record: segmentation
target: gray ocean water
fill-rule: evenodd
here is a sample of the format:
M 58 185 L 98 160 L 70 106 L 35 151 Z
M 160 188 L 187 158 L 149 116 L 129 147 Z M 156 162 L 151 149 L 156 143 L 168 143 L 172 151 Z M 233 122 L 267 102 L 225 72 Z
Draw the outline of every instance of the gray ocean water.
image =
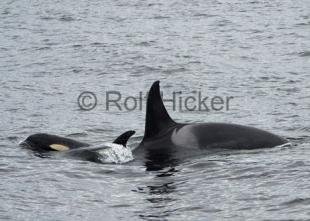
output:
M 217 0 L 143 1 L 139 0 L 91 1 L 46 0 L 42 1 L 2 0 L 0 4 L 0 109 L 1 116 L 0 139 L 0 219 L 5 220 L 227 220 L 310 220 L 310 3 L 306 0 L 279 0 L 271 1 L 245 0 Z M 143 164 L 125 164 L 121 165 L 99 164 L 63 158 L 40 158 L 18 146 L 19 142 L 32 133 L 44 132 L 65 136 L 94 144 L 111 141 L 126 130 L 136 130 L 138 134 L 128 143 L 133 149 L 143 137 L 145 108 L 132 111 L 118 110 L 114 107 L 107 111 L 105 105 L 106 92 L 110 90 L 119 91 L 123 99 L 127 96 L 138 96 L 140 91 L 145 94 L 154 80 L 161 80 L 161 87 L 168 99 L 174 91 L 181 91 L 184 96 L 200 91 L 206 96 L 233 96 L 229 110 L 215 111 L 173 111 L 171 102 L 166 103 L 173 118 L 179 122 L 228 122 L 254 126 L 288 138 L 292 145 L 267 150 L 216 152 L 183 162 L 172 167 L 167 166 L 157 171 L 147 171 Z M 77 98 L 82 91 L 91 91 L 97 95 L 98 106 L 90 111 L 82 111 L 77 104 Z

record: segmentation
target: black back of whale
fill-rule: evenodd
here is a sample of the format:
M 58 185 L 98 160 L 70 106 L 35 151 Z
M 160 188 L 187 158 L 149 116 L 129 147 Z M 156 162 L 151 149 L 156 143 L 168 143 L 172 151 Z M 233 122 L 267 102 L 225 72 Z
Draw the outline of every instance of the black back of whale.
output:
M 33 150 L 41 152 L 52 151 L 56 151 L 55 149 L 51 148 L 51 145 L 60 145 L 64 147 L 69 150 L 81 148 L 90 146 L 90 144 L 74 140 L 69 138 L 53 135 L 42 133 L 37 133 L 39 134 L 34 134 L 29 136 L 26 140 L 22 142 L 22 145 L 27 147 Z M 134 131 L 126 131 L 126 132 L 122 134 L 113 141 L 113 143 L 118 144 L 125 146 L 126 146 L 128 139 L 136 132 Z
M 183 148 L 192 150 L 197 149 L 224 148 L 231 149 L 245 149 L 268 148 L 287 143 L 287 140 L 276 135 L 263 130 L 252 127 L 235 124 L 219 123 L 182 124 L 178 123 L 171 119 L 163 103 L 160 93 L 159 81 L 153 82 L 153 84 L 149 92 L 147 102 L 146 114 L 145 131 L 143 139 L 136 151 L 139 152 L 142 148 L 157 154 L 158 150 L 174 149 L 175 151 L 179 151 Z

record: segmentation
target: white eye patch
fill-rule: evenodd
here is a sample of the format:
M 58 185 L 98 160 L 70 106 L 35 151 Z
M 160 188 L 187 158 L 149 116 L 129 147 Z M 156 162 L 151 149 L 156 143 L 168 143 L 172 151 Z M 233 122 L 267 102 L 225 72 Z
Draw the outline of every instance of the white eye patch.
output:
M 65 151 L 69 150 L 69 147 L 65 145 L 59 144 L 52 144 L 48 146 L 50 147 L 50 148 L 57 151 Z

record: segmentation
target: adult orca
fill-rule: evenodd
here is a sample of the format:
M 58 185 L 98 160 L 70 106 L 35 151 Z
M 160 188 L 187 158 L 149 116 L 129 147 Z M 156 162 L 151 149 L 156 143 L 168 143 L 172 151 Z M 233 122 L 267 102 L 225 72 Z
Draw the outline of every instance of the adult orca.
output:
M 40 153 L 55 151 L 66 152 L 70 156 L 71 156 L 97 162 L 98 158 L 101 156 L 99 151 L 107 148 L 106 146 L 96 147 L 90 147 L 91 145 L 86 143 L 67 138 L 59 136 L 41 133 L 37 134 L 34 134 L 26 138 L 20 145 Z M 130 137 L 136 132 L 134 131 L 127 131 L 116 138 L 113 142 L 113 144 L 117 144 L 126 147 L 127 142 Z
M 144 136 L 140 144 L 134 151 L 134 153 L 141 153 L 149 159 L 154 162 L 154 160 L 159 162 L 163 159 L 174 160 L 177 158 L 188 156 L 192 156 L 195 154 L 201 154 L 201 150 L 208 150 L 216 148 L 231 149 L 247 149 L 268 148 L 284 144 L 288 142 L 286 139 L 266 131 L 252 127 L 235 124 L 221 123 L 197 123 L 187 124 L 175 122 L 169 115 L 163 103 L 160 92 L 159 81 L 155 81 L 151 87 L 147 99 L 146 118 Z

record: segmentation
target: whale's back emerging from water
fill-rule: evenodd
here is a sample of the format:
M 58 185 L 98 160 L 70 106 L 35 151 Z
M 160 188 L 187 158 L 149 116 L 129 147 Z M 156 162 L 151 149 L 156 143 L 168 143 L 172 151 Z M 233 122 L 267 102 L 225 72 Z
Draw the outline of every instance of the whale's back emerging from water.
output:
M 78 141 L 68 138 L 55 135 L 48 134 L 42 133 L 37 133 L 39 134 L 35 134 L 28 136 L 22 143 L 21 141 L 21 146 L 23 146 L 33 150 L 41 152 L 52 151 L 66 151 L 90 146 L 90 144 Z M 122 134 L 113 141 L 114 144 L 117 144 L 125 146 L 128 140 L 135 132 L 136 131 L 126 131 L 126 132 Z
M 125 163 L 129 161 L 133 160 L 132 152 L 130 148 L 126 146 L 128 140 L 136 131 L 127 131 L 118 137 L 111 143 L 105 143 L 104 145 L 96 146 L 90 146 L 89 144 L 81 142 L 71 139 L 59 136 L 47 134 L 36 134 L 29 136 L 26 140 L 21 143 L 21 146 L 31 149 L 39 153 L 43 154 L 47 152 L 59 152 L 64 155 L 68 157 L 95 162 L 102 163 Z
M 229 149 L 245 149 L 268 148 L 287 143 L 287 140 L 269 132 L 252 127 L 234 124 L 218 123 L 183 124 L 177 123 L 170 117 L 163 103 L 160 93 L 159 81 L 153 82 L 153 84 L 149 92 L 147 103 L 145 129 L 144 137 L 138 148 L 136 150 L 137 152 L 142 149 L 150 151 L 161 150 L 174 150 L 179 152 L 185 149 L 189 150 L 202 149 L 222 148 Z

